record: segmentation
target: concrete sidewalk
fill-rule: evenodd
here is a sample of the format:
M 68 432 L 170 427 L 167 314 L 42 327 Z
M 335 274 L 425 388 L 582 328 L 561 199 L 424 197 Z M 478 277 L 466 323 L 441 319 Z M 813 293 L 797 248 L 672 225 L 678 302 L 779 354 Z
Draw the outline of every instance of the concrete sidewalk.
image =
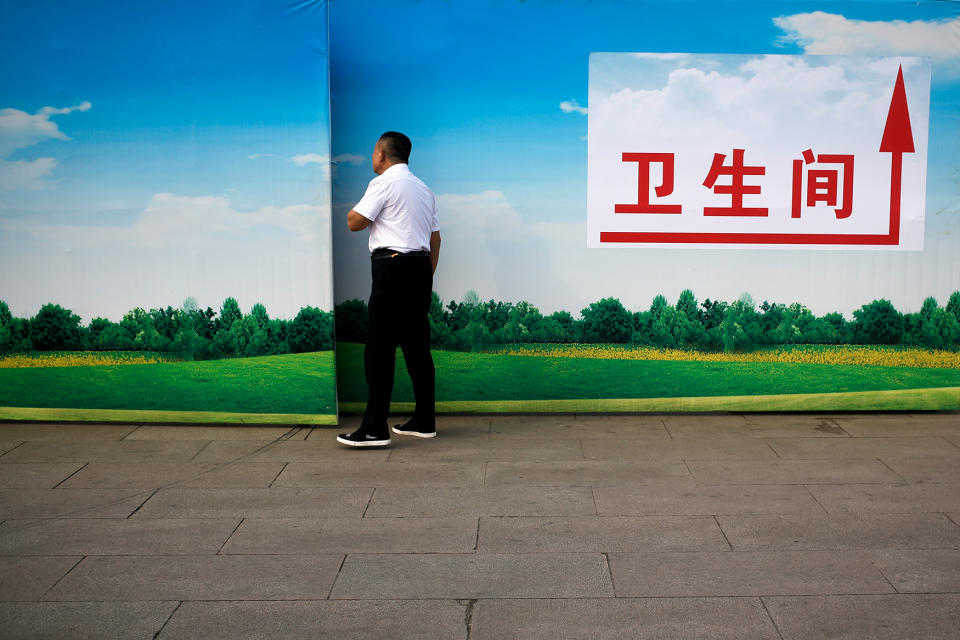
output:
M 335 433 L 353 429 L 357 418 L 346 417 L 342 428 L 302 428 L 0 424 L 0 636 L 6 639 L 32 638 L 310 638 L 457 639 L 550 638 L 921 639 L 960 638 L 960 413 L 914 415 L 519 416 L 441 417 L 437 440 L 396 437 L 390 450 L 350 450 L 335 444 Z

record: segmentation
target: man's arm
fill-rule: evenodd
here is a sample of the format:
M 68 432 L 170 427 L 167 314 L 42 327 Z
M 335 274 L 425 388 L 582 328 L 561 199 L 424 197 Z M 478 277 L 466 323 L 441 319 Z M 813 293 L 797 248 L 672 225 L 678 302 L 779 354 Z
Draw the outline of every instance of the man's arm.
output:
M 433 271 L 435 273 L 438 264 L 441 239 L 439 231 L 435 231 L 431 233 L 430 240 L 430 255 Z
M 349 229 L 354 232 L 362 230 L 368 227 L 371 223 L 371 221 L 355 210 L 351 209 L 348 213 L 347 220 L 347 224 Z

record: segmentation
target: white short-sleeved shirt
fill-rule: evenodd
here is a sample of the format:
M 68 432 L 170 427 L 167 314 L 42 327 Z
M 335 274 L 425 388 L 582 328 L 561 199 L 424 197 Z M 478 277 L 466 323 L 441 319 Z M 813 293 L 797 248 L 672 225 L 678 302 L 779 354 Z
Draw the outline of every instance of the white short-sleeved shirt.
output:
M 356 212 L 371 221 L 368 247 L 371 252 L 377 249 L 386 248 L 402 252 L 429 250 L 431 233 L 439 230 L 436 198 L 432 191 L 410 171 L 406 163 L 399 163 L 391 166 L 371 181 L 361 201 L 353 207 Z

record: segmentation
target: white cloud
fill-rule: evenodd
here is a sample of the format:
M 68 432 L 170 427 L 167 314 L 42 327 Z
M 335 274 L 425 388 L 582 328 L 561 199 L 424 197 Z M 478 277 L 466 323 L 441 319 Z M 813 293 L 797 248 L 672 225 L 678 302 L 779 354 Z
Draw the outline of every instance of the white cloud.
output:
M 367 157 L 357 154 L 339 154 L 334 156 L 332 160 L 334 164 L 349 164 L 357 166 L 361 165 L 369 159 Z
M 247 155 L 247 158 L 252 160 L 261 158 L 266 157 L 271 157 L 275 154 L 264 153 L 266 154 L 260 153 L 254 153 L 256 154 L 251 154 Z
M 88 111 L 92 104 L 86 101 L 73 107 L 58 108 L 49 106 L 42 107 L 34 114 L 11 108 L 0 109 L 0 191 L 15 189 L 35 189 L 42 188 L 50 184 L 46 179 L 57 165 L 56 158 L 43 157 L 32 160 L 24 160 L 12 161 L 7 159 L 16 151 L 47 140 L 71 140 L 49 117 L 53 115 L 63 115 L 78 111 Z
M 50 185 L 49 181 L 45 180 L 50 175 L 57 164 L 56 158 L 43 157 L 32 161 L 14 161 L 0 160 L 0 190 L 25 189 L 39 189 Z
M 631 53 L 634 58 L 653 60 L 666 61 L 682 61 L 687 59 L 689 54 L 683 53 L 663 53 L 643 52 Z
M 587 114 L 588 110 L 586 107 L 580 106 L 576 100 L 562 101 L 559 106 L 561 110 L 565 113 L 572 113 L 574 112 L 582 114 Z
M 782 42 L 795 43 L 802 46 L 806 54 L 861 55 L 920 55 L 942 60 L 959 57 L 960 53 L 960 18 L 929 21 L 918 20 L 914 21 L 872 21 L 849 19 L 842 15 L 818 11 L 774 18 L 774 24 L 786 33 L 779 38 Z
M 293 205 L 282 207 L 271 206 L 249 211 L 237 211 L 226 198 L 213 196 L 197 197 L 160 193 L 154 195 L 144 210 L 138 214 L 130 226 L 102 226 L 56 225 L 33 222 L 29 219 L 3 219 L 6 230 L 20 232 L 42 241 L 64 246 L 107 247 L 129 246 L 143 248 L 172 249 L 186 246 L 200 248 L 207 246 L 234 245 L 240 250 L 243 246 L 255 244 L 257 239 L 267 235 L 280 236 L 287 242 L 310 243 L 328 234 L 329 208 L 327 203 Z
M 306 154 L 302 154 L 296 155 L 291 158 L 292 162 L 298 166 L 304 166 L 308 164 L 328 164 L 330 160 L 329 156 L 320 154 L 310 153 Z

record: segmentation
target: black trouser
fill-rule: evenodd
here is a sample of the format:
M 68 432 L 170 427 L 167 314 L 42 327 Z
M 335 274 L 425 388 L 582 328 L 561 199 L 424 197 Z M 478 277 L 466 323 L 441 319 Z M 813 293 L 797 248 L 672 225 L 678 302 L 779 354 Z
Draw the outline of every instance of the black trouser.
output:
M 414 254 L 396 254 L 392 257 L 374 256 L 371 261 L 372 288 L 368 306 L 369 317 L 368 336 L 364 354 L 365 375 L 368 388 L 368 402 L 361 426 L 366 432 L 376 435 L 388 434 L 387 421 L 394 379 L 396 347 L 401 347 L 408 372 L 411 378 L 416 404 L 413 422 L 420 427 L 431 428 L 435 422 L 435 374 L 430 348 L 430 332 L 428 314 L 431 301 L 432 281 L 432 267 L 429 254 L 418 252 Z

